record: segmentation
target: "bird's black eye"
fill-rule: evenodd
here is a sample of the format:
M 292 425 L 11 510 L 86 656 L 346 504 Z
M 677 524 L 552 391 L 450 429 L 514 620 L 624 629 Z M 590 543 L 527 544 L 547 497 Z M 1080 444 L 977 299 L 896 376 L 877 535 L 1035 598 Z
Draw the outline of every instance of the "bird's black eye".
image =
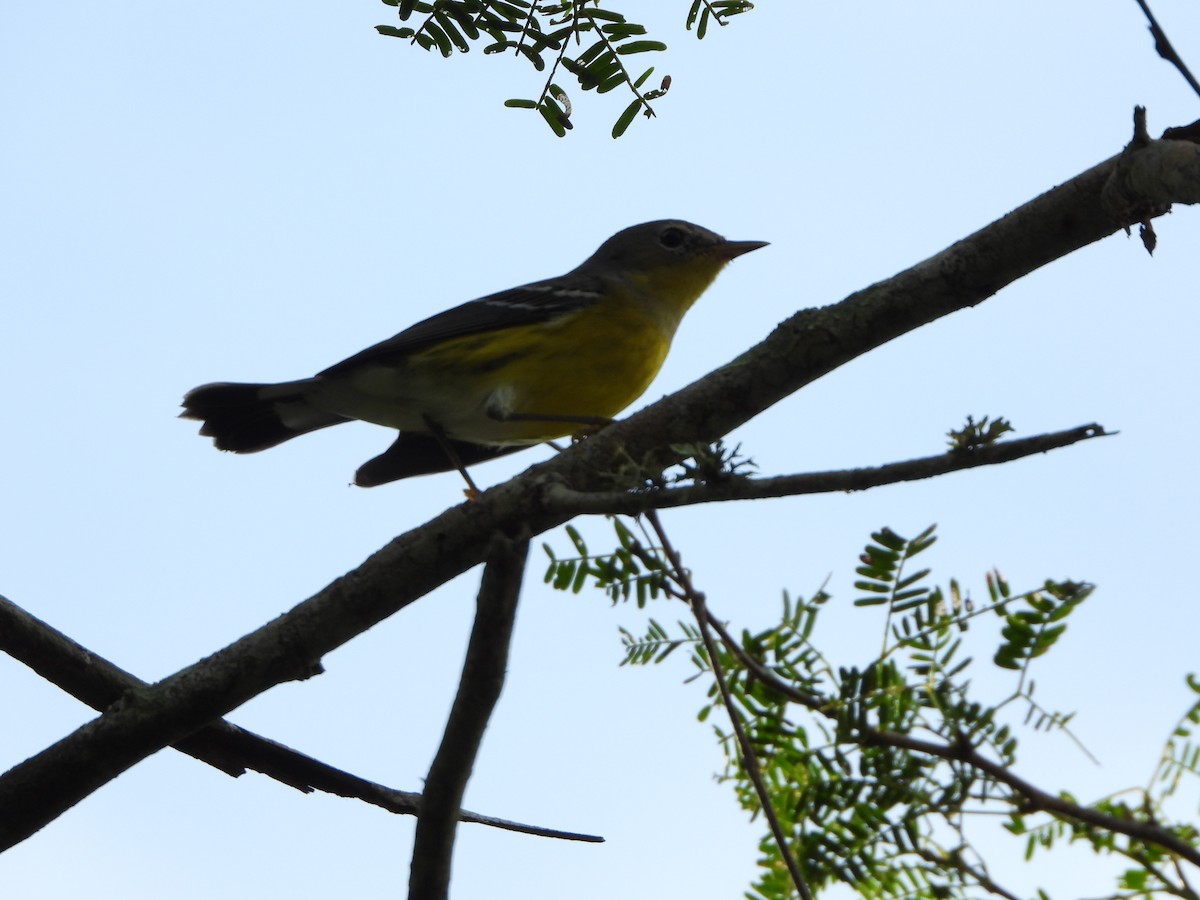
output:
M 685 237 L 684 231 L 677 227 L 672 226 L 663 230 L 660 236 L 660 242 L 665 248 L 674 249 L 679 247 L 684 243 Z

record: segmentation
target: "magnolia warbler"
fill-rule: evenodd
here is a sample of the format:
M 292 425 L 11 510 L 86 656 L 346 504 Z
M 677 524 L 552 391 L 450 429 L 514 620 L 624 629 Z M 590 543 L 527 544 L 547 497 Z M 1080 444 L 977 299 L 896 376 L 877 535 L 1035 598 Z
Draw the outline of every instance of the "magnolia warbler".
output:
M 662 365 L 681 318 L 731 259 L 767 245 L 758 241 L 731 241 L 686 221 L 662 220 L 629 227 L 609 239 L 583 264 L 564 275 L 493 294 L 437 314 L 309 378 L 276 384 L 216 383 L 196 387 L 184 397 L 182 417 L 203 421 L 200 434 L 212 437 L 217 448 L 242 453 L 260 451 L 310 431 L 352 420 L 361 420 L 400 430 L 390 448 L 358 469 L 355 484 L 373 486 L 412 476 L 458 469 L 471 485 L 466 466 L 606 423 L 643 393 Z

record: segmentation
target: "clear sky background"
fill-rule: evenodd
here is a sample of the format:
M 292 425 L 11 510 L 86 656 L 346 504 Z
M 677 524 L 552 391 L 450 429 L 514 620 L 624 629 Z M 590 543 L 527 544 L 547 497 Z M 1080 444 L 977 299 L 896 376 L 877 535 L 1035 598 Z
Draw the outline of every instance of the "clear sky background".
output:
M 848 4 L 766 2 L 699 43 L 683 30 L 686 1 L 643 4 L 635 17 L 671 46 L 654 63 L 675 82 L 653 122 L 638 120 L 620 142 L 608 133 L 627 98 L 574 95 L 576 130 L 559 141 L 533 113 L 503 109 L 504 98 L 537 96 L 541 77 L 523 62 L 474 53 L 446 60 L 374 33 L 395 11 L 379 3 L 16 4 L 0 36 L 0 373 L 0 593 L 142 678 L 159 679 L 232 641 L 312 594 L 385 543 L 462 499 L 453 473 L 364 490 L 348 486 L 357 466 L 389 445 L 388 431 L 353 423 L 251 457 L 221 454 L 176 415 L 183 392 L 209 380 L 282 380 L 305 376 L 454 303 L 572 268 L 617 229 L 652 218 L 677 217 L 772 246 L 735 262 L 690 314 L 649 400 L 682 386 L 733 357 L 798 308 L 827 304 L 909 266 L 1118 151 L 1130 137 L 1132 106 L 1147 104 L 1152 133 L 1197 119 L 1200 102 L 1154 50 L 1135 2 Z M 850 609 L 854 561 L 869 532 L 885 524 L 908 536 L 937 521 L 942 540 L 927 556 L 941 584 L 954 575 L 982 601 L 984 572 L 998 565 L 1018 590 L 1054 576 L 1100 585 L 1036 677 L 1046 706 L 1078 712 L 1074 730 L 1101 762 L 1095 766 L 1063 736 L 1022 732 L 1022 775 L 1087 800 L 1147 781 L 1174 720 L 1190 701 L 1182 676 L 1200 668 L 1200 616 L 1191 583 L 1196 501 L 1196 271 L 1200 213 L 1183 207 L 1159 221 L 1156 257 L 1120 234 L 1033 274 L 984 304 L 898 340 L 762 414 L 731 437 L 769 474 L 873 464 L 935 453 L 967 414 L 1009 417 L 1022 436 L 1096 421 L 1121 435 L 1015 464 L 860 494 L 696 508 L 663 517 L 715 611 L 740 629 L 775 622 L 782 590 L 810 594 L 827 579 L 835 600 L 817 640 L 838 663 L 862 663 L 878 650 L 882 621 Z M 682 608 L 612 608 L 599 591 L 564 597 L 541 586 L 543 551 L 534 548 L 506 687 L 465 802 L 479 812 L 606 836 L 606 845 L 572 845 L 464 825 L 452 884 L 457 898 L 737 897 L 754 876 L 757 834 L 713 775 L 722 763 L 684 657 L 656 670 L 621 670 L 617 629 L 684 617 Z M 168 749 L 124 775 L 0 859 L 0 894 L 13 898 L 403 896 L 414 823 L 353 801 L 298 793 L 254 774 L 235 780 Z M 471 571 L 328 657 L 323 677 L 273 690 L 230 715 L 233 721 L 356 773 L 401 789 L 419 790 L 456 685 L 479 574 Z M 8 658 L 0 658 L 0 767 L 17 763 L 92 718 L 93 713 Z M 1068 898 L 1112 889 L 1107 870 L 1080 852 L 1052 867 L 1020 865 L 1020 844 L 996 837 L 1000 882 L 1025 895 L 1039 885 Z M 1200 9 L 1185 0 L 1158 0 L 1154 9 L 1192 66 L 1200 66 Z M 540 448 L 477 469 L 480 484 L 496 484 L 546 455 Z M 980 672 L 980 689 L 1002 697 L 1012 682 Z M 995 636 L 980 627 L 973 650 L 985 661 Z M 610 533 L 600 522 L 585 528 L 599 549 Z

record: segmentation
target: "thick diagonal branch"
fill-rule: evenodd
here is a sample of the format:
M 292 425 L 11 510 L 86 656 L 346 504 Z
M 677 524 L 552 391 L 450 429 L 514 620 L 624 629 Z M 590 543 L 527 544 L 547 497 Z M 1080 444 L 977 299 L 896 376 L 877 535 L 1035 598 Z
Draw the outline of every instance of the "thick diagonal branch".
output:
M 778 326 L 764 341 L 695 384 L 610 427 L 567 452 L 393 540 L 359 566 L 289 612 L 207 658 L 150 687 L 135 690 L 101 716 L 0 778 L 0 808 L 34 808 L 39 815 L 17 828 L 0 816 L 0 850 L 16 843 L 143 758 L 175 742 L 277 684 L 307 677 L 322 656 L 479 562 L 492 535 L 526 525 L 533 536 L 558 526 L 570 515 L 543 507 L 541 486 L 561 481 L 578 490 L 617 490 L 638 485 L 647 462 L 669 466 L 682 456 L 670 446 L 714 441 L 798 389 L 872 349 L 947 314 L 979 304 L 1009 283 L 1057 259 L 1143 219 L 1146 207 L 1172 202 L 1200 203 L 1200 147 L 1183 141 L 1154 141 L 1131 154 L 1114 157 L 1046 193 L 926 261 L 829 307 L 801 311 Z M 1125 179 L 1119 204 L 1106 200 L 1105 187 L 1120 167 L 1142 177 Z M 1141 205 L 1131 203 L 1130 184 L 1145 192 Z M 631 458 L 640 465 L 621 468 Z

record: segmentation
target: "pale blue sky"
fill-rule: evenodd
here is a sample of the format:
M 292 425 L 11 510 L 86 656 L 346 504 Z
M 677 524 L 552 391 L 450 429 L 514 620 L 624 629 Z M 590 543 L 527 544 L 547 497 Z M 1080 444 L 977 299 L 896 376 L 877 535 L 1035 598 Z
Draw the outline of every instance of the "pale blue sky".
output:
M 763 4 L 699 44 L 681 28 L 688 2 L 653 4 L 648 25 L 671 49 L 654 62 L 675 81 L 654 122 L 639 121 L 616 143 L 607 135 L 626 98 L 575 96 L 575 132 L 558 141 L 533 114 L 502 108 L 505 97 L 537 95 L 540 76 L 525 64 L 475 53 L 445 61 L 374 33 L 395 11 L 375 3 L 18 5 L 0 36 L 0 201 L 3 460 L 0 593 L 143 678 L 161 678 L 277 615 L 461 497 L 457 475 L 434 476 L 365 491 L 347 486 L 356 467 L 390 443 L 388 431 L 365 425 L 338 427 L 253 457 L 219 454 L 175 413 L 185 390 L 211 380 L 283 380 L 307 375 L 462 300 L 572 268 L 621 226 L 670 215 L 773 246 L 736 262 L 691 312 L 650 400 L 729 360 L 797 308 L 829 303 L 902 269 L 1121 149 L 1135 103 L 1148 105 L 1152 133 L 1196 119 L 1200 103 L 1153 50 L 1135 2 Z M 1023 775 L 1087 799 L 1146 780 L 1168 729 L 1188 702 L 1181 677 L 1198 668 L 1199 617 L 1189 583 L 1197 478 L 1195 266 L 1200 214 L 1184 207 L 1159 222 L 1156 258 L 1120 235 L 1034 274 L 982 305 L 892 343 L 760 416 L 733 436 L 766 474 L 878 463 L 937 452 L 966 414 L 1008 416 L 1023 436 L 1097 420 L 1120 436 L 1016 464 L 860 494 L 675 511 L 664 518 L 715 610 L 739 627 L 760 628 L 777 617 L 780 591 L 811 593 L 832 573 L 828 633 L 817 637 L 843 663 L 861 662 L 878 647 L 880 624 L 849 610 L 853 562 L 868 533 L 885 524 L 910 535 L 936 520 L 943 540 L 929 556 L 942 583 L 955 575 L 981 599 L 983 572 L 998 565 L 1017 588 L 1068 576 L 1100 585 L 1053 658 L 1035 674 L 1048 707 L 1079 710 L 1074 729 L 1103 763 L 1095 768 L 1061 736 L 1024 735 Z M 466 805 L 481 812 L 607 836 L 605 846 L 570 845 L 464 826 L 453 879 L 456 898 L 737 897 L 754 875 L 757 832 L 711 775 L 721 763 L 684 660 L 655 671 L 619 669 L 618 625 L 640 631 L 646 613 L 610 606 L 599 592 L 564 598 L 541 586 L 542 552 L 534 549 L 505 693 L 486 739 Z M 404 892 L 413 823 L 342 799 L 302 795 L 253 774 L 235 781 L 172 751 L 162 751 L 0 859 L 0 892 L 15 897 L 399 896 Z M 457 680 L 479 573 L 469 573 L 327 658 L 324 677 L 272 690 L 230 719 L 362 776 L 419 790 Z M 89 710 L 0 656 L 0 767 L 16 763 L 90 719 Z M 1017 892 L 1101 893 L 1110 883 L 1080 854 L 1056 870 L 1015 865 L 997 877 Z M 1156 11 L 1183 53 L 1200 67 L 1200 10 L 1184 0 L 1158 0 Z M 478 469 L 480 485 L 492 485 L 544 456 L 540 448 Z M 671 622 L 684 611 L 659 604 L 651 614 Z

